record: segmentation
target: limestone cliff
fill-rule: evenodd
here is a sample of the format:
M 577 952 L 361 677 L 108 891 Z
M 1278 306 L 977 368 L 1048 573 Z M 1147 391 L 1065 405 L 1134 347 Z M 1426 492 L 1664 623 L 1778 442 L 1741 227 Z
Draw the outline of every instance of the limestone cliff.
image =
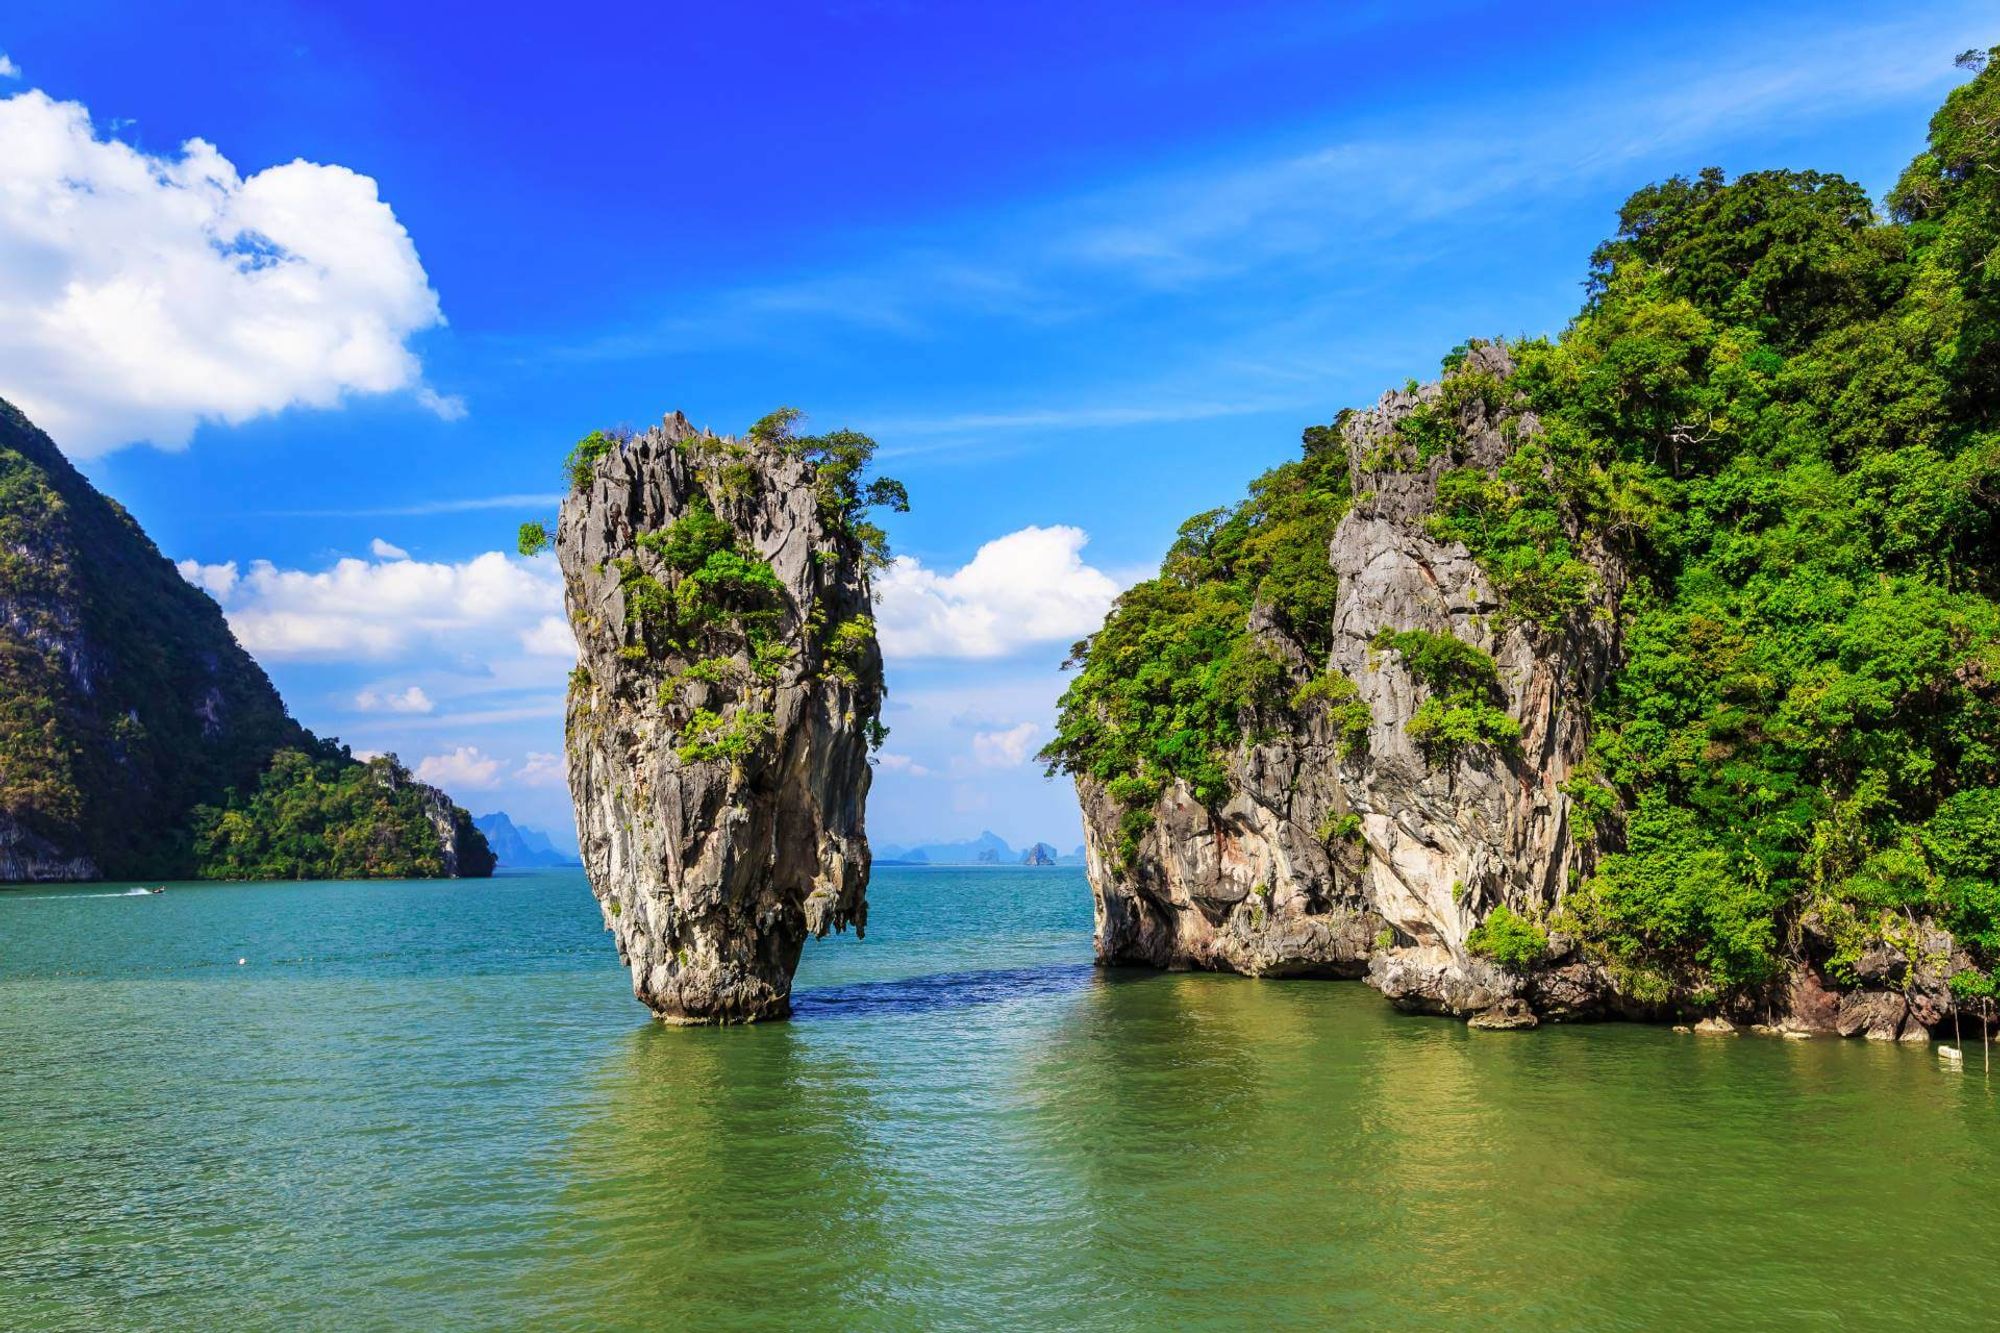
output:
M 388 787 L 335 743 L 319 741 L 293 720 L 263 670 L 237 643 L 215 601 L 188 583 L 123 509 L 97 491 L 17 409 L 0 400 L 0 881 L 264 874 L 283 878 L 423 874 L 480 875 L 490 868 L 483 839 L 443 793 L 401 777 Z M 336 789 L 356 799 L 334 802 L 324 795 Z
M 1336 433 L 1348 465 L 1345 507 L 1325 552 L 1337 586 L 1326 650 L 1315 654 L 1262 601 L 1250 608 L 1247 632 L 1292 697 L 1274 712 L 1247 706 L 1242 738 L 1226 756 L 1221 796 L 1205 799 L 1177 775 L 1142 809 L 1056 746 L 1051 761 L 1075 773 L 1084 816 L 1099 961 L 1274 975 L 1361 976 L 1403 1008 L 1474 1018 L 1481 1027 L 1532 1026 L 1538 1018 L 1664 1017 L 1714 1011 L 1788 1030 L 1916 1041 L 1953 1008 L 1947 980 L 1973 960 L 1928 918 L 1863 949 L 1842 986 L 1828 981 L 1835 929 L 1813 912 L 1803 915 L 1776 980 L 1726 996 L 1636 981 L 1562 932 L 1564 901 L 1610 847 L 1575 793 L 1588 788 L 1593 704 L 1623 664 L 1619 607 L 1629 576 L 1614 554 L 1575 532 L 1591 595 L 1559 616 L 1531 617 L 1506 604 L 1469 548 L 1437 530 L 1440 478 L 1455 469 L 1493 474 L 1543 427 L 1507 385 L 1513 367 L 1502 347 L 1478 345 L 1446 381 L 1386 393 L 1371 410 L 1344 414 Z M 1494 921 L 1535 922 L 1533 961 L 1496 960 L 1474 933 Z M 1428 458 L 1413 443 L 1419 416 L 1441 424 L 1452 442 Z M 1436 655 L 1472 668 L 1471 683 L 1453 683 L 1425 665 Z M 1457 391 L 1475 381 L 1493 392 Z
M 869 752 L 882 702 L 881 663 L 872 623 L 867 544 L 857 532 L 853 466 L 817 443 L 792 439 L 783 423 L 738 441 L 695 430 L 678 413 L 644 434 L 621 440 L 593 435 L 573 459 L 575 489 L 563 505 L 555 540 L 580 655 L 568 698 L 568 768 L 586 870 L 639 999 L 672 1023 L 739 1022 L 788 1016 L 792 975 L 807 936 L 865 926 L 870 857 L 862 813 L 871 778 Z
M 1339 580 L 1330 654 L 1310 657 L 1269 615 L 1252 614 L 1252 630 L 1299 681 L 1323 672 L 1350 683 L 1368 721 L 1343 736 L 1322 709 L 1303 708 L 1287 728 L 1248 738 L 1228 760 L 1230 796 L 1205 805 L 1179 780 L 1168 786 L 1133 857 L 1119 855 L 1120 810 L 1098 781 L 1080 779 L 1101 959 L 1212 968 L 1259 974 L 1363 975 L 1403 1004 L 1463 1014 L 1513 995 L 1520 982 L 1467 952 L 1470 929 L 1499 903 L 1535 915 L 1553 904 L 1590 852 L 1572 838 L 1565 784 L 1585 752 L 1587 702 L 1601 686 L 1615 651 L 1609 621 L 1582 612 L 1554 633 L 1500 617 L 1500 601 L 1466 548 L 1427 533 L 1438 477 L 1454 461 L 1442 455 L 1418 467 L 1395 444 L 1396 425 L 1442 393 L 1437 384 L 1391 393 L 1341 427 L 1355 500 L 1335 531 L 1328 558 Z M 1425 754 L 1409 729 L 1430 690 L 1381 636 L 1410 629 L 1451 636 L 1492 655 L 1503 711 L 1519 728 L 1518 744 Z M 1494 466 L 1532 418 L 1503 433 L 1501 413 L 1475 398 L 1452 409 L 1460 442 L 1456 462 Z M 1480 348 L 1469 368 L 1503 377 L 1508 368 L 1499 348 Z M 1616 586 L 1616 569 L 1603 562 L 1607 589 Z

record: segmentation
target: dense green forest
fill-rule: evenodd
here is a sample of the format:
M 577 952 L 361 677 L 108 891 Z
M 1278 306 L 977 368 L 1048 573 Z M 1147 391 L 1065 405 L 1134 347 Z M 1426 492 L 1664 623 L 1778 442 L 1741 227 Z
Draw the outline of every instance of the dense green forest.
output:
M 404 774 L 353 761 L 337 743 L 319 741 L 292 719 L 265 673 L 237 643 L 215 601 L 186 582 L 123 508 L 97 491 L 18 409 L 0 400 L 0 823 L 43 849 L 46 862 L 84 857 L 109 877 L 235 877 L 268 871 L 287 877 L 437 874 L 443 852 L 433 831 L 427 853 L 413 841 L 416 828 L 430 829 L 421 792 Z M 460 852 L 471 874 L 485 843 L 468 820 Z
M 483 836 L 472 830 L 469 816 L 415 781 L 392 755 L 357 761 L 337 742 L 313 741 L 304 748 L 279 751 L 255 788 L 245 793 L 229 792 L 222 804 L 197 807 L 192 816 L 193 875 L 206 879 L 438 878 L 450 873 L 443 841 L 432 821 L 431 806 L 440 804 L 454 824 L 454 841 L 468 863 L 456 868 L 461 875 L 490 875 L 494 863 Z
M 1550 635 L 1599 600 L 1607 563 L 1624 575 L 1616 607 L 1625 660 L 1593 711 L 1593 754 L 1573 791 L 1605 854 L 1557 919 L 1639 995 L 1736 991 L 1772 977 L 1807 925 L 1833 944 L 1829 972 L 1847 981 L 1861 948 L 1879 939 L 1914 951 L 1919 920 L 1945 924 L 1977 961 L 1952 980 L 1960 994 L 1990 994 L 2000 951 L 2000 261 L 2000 72 L 1988 54 L 1967 53 L 1971 77 L 1933 117 L 1928 143 L 1879 210 L 1854 182 L 1807 170 L 1675 178 L 1634 193 L 1590 262 L 1587 303 L 1561 336 L 1509 342 L 1512 374 L 1487 384 L 1449 356 L 1442 402 L 1398 427 L 1410 466 L 1440 467 L 1432 533 L 1468 546 L 1518 622 Z M 1343 698 L 1340 681 L 1305 688 L 1250 623 L 1267 612 L 1312 659 L 1324 659 L 1334 591 L 1326 544 L 1350 497 L 1339 424 L 1306 432 L 1304 456 L 1260 477 L 1243 504 L 1190 519 L 1155 578 L 1128 591 L 1095 637 L 1078 646 L 1056 737 L 1043 754 L 1053 769 L 1097 778 L 1125 808 L 1128 838 L 1145 827 L 1147 803 L 1175 776 L 1211 802 L 1226 792 L 1225 756 L 1247 734 Z M 1511 454 L 1496 470 L 1458 465 L 1451 401 L 1477 393 L 1517 424 Z M 1505 744 L 1492 717 L 1466 716 L 1457 739 Z

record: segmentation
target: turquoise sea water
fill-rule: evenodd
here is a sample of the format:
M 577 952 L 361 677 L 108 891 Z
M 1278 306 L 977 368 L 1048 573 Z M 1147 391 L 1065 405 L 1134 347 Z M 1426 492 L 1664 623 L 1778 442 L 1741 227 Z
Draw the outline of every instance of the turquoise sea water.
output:
M 1989 1326 L 2000 1308 L 1992 1245 L 2000 1235 L 2000 1102 L 1972 1050 L 1967 1074 L 1944 1073 L 1930 1051 L 1847 1042 L 1701 1039 L 1619 1024 L 1494 1034 L 1397 1014 L 1359 984 L 1100 972 L 1090 967 L 1088 894 L 1077 870 L 883 869 L 871 887 L 871 934 L 809 945 L 794 1023 L 746 1029 L 665 1030 L 634 1003 L 579 873 L 542 871 L 478 883 L 180 886 L 159 897 L 119 896 L 122 886 L 0 891 L 0 1328 L 1215 1327 L 1591 1328 Z

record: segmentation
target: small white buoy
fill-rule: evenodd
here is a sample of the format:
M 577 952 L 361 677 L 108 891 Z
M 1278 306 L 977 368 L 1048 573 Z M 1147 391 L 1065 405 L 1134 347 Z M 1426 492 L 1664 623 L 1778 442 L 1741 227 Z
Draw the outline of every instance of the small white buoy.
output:
M 247 959 L 240 957 L 238 960 L 238 964 L 239 966 L 247 964 Z
M 1963 1062 L 1963 1054 L 1959 1048 L 1941 1045 L 1937 1048 L 1940 1060 L 1949 1064 L 1958 1064 Z

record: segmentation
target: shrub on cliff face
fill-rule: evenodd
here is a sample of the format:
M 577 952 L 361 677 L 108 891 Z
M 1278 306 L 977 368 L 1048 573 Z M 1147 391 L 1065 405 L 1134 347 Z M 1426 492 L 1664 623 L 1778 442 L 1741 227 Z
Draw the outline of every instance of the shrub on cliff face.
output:
M 1181 778 L 1205 801 L 1220 801 L 1227 793 L 1226 756 L 1246 732 L 1292 724 L 1291 709 L 1341 702 L 1314 690 L 1296 694 L 1303 682 L 1249 627 L 1252 609 L 1261 606 L 1308 662 L 1323 662 L 1330 647 L 1336 582 L 1325 556 L 1333 531 L 1351 499 L 1346 457 L 1336 429 L 1316 426 L 1303 433 L 1303 457 L 1273 469 L 1252 483 L 1249 498 L 1235 507 L 1206 511 L 1183 524 L 1158 576 L 1123 593 L 1099 633 L 1073 647 L 1067 665 L 1080 669 L 1062 699 L 1056 735 L 1040 754 L 1049 771 L 1092 776 L 1132 812 L 1125 840 L 1132 846 L 1145 825 L 1138 808 L 1151 804 L 1171 778 Z
M 1544 959 L 1550 946 L 1547 932 L 1540 924 L 1528 917 L 1516 913 L 1504 903 L 1500 903 L 1467 936 L 1467 947 L 1475 954 L 1509 967 L 1520 968 L 1530 967 Z
M 1377 651 L 1393 651 L 1402 658 L 1411 675 L 1428 690 L 1405 729 L 1420 750 L 1432 763 L 1447 765 L 1468 748 L 1483 747 L 1509 751 L 1518 743 L 1521 726 L 1494 701 L 1503 697 L 1496 664 L 1490 654 L 1451 635 L 1421 630 L 1396 631 L 1385 627 L 1371 643 Z

